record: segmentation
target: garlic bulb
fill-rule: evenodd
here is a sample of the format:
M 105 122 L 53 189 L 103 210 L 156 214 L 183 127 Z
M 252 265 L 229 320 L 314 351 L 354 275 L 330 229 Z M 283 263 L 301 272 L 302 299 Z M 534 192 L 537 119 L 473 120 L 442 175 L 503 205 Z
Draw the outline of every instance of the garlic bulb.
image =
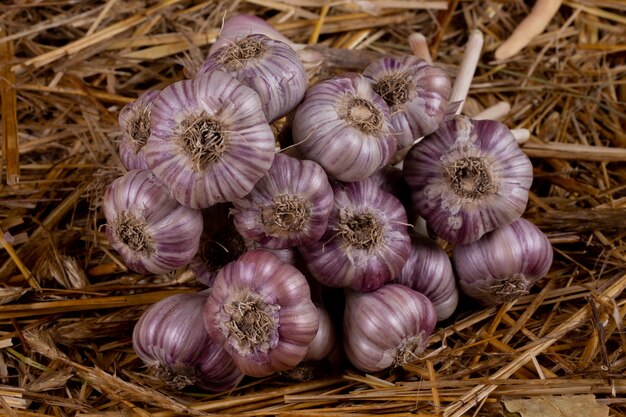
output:
M 240 81 L 254 90 L 260 97 L 264 114 L 270 123 L 291 112 L 303 98 L 307 87 L 308 80 L 306 71 L 297 54 L 290 46 L 285 43 L 261 34 L 252 34 L 241 38 L 237 39 L 219 49 L 207 58 L 199 70 L 199 73 L 206 73 L 218 70 L 232 74 Z
M 365 372 L 373 372 L 414 362 L 425 349 L 427 340 L 435 328 L 436 322 L 436 314 L 432 303 L 422 294 L 402 285 L 388 284 L 370 293 L 362 293 L 354 291 L 347 291 L 344 319 L 344 347 L 347 357 L 353 365 Z
M 412 147 L 405 159 L 403 169 L 406 182 L 411 190 L 414 207 L 438 236 L 456 244 L 465 244 L 476 240 L 489 231 L 512 222 L 521 216 L 527 204 L 528 192 L 533 178 L 532 165 L 529 159 L 521 150 L 507 127 L 499 122 L 488 120 L 473 120 L 465 116 L 457 116 L 445 122 L 434 132 Z
M 282 262 L 274 255 L 264 250 L 255 250 L 244 253 L 238 260 L 227 265 L 218 273 L 203 312 L 205 327 L 210 335 L 220 341 L 244 374 L 260 377 L 291 368 L 299 363 L 306 354 L 308 346 L 317 333 L 319 320 L 316 308 L 311 300 L 309 288 L 305 278 L 295 267 Z
M 256 34 L 261 34 L 275 40 L 283 42 L 293 48 L 294 44 L 267 22 L 263 19 L 255 15 L 245 14 L 238 14 L 229 18 L 225 21 L 215 42 L 209 50 L 209 56 L 213 54 L 222 47 L 230 45 L 243 38 L 249 35 Z
M 168 188 L 149 170 L 133 170 L 111 183 L 105 191 L 103 203 L 104 214 L 107 220 L 106 235 L 111 245 L 121 256 L 127 266 L 137 272 L 144 274 L 150 273 L 159 274 L 168 272 L 188 264 L 197 251 L 202 230 L 202 216 L 200 211 L 184 207 L 170 197 Z
M 333 203 L 332 189 L 324 171 L 317 163 L 307 160 L 302 161 L 279 153 L 275 155 L 274 161 L 268 173 L 259 181 L 248 195 L 233 202 L 234 224 L 240 233 L 265 247 L 278 249 L 311 244 L 317 241 L 325 232 L 328 219 Z
M 394 196 L 379 189 L 373 181 L 362 181 L 354 183 L 338 184 L 333 185 L 335 203 L 330 216 L 326 232 L 320 240 L 312 245 L 299 247 L 308 269 L 317 280 L 331 287 L 350 287 L 359 291 L 373 291 L 399 274 L 410 253 L 410 239 L 408 234 L 406 213 L 401 203 Z
M 438 321 L 445 320 L 453 314 L 457 306 L 459 295 L 451 262 L 447 254 L 437 243 L 426 237 L 420 236 L 411 236 L 411 253 L 398 278 L 394 282 L 408 287 L 423 294 L 432 302 L 436 312 Z
M 152 103 L 158 95 L 160 91 L 147 91 L 141 95 L 134 101 L 124 106 L 121 110 L 118 119 L 119 125 L 123 134 L 118 150 L 120 158 L 127 169 L 131 170 L 136 169 L 148 169 L 148 165 L 145 154 L 144 149 L 150 135 L 151 129 L 151 111 Z
M 235 387 L 243 377 L 226 351 L 208 335 L 201 320 L 196 319 L 201 314 L 208 295 L 201 293 L 194 294 L 177 294 L 161 300 L 150 307 L 142 316 L 133 330 L 133 347 L 144 363 L 155 370 L 157 376 L 173 388 L 180 389 L 188 385 L 195 385 L 214 392 L 221 392 Z
M 363 180 L 384 166 L 390 159 L 396 149 L 396 138 L 389 125 L 389 109 L 385 102 L 371 89 L 369 81 L 362 76 L 350 74 L 319 82 L 308 90 L 303 101 L 295 111 L 292 130 L 293 138 L 299 152 L 306 158 L 317 162 L 331 175 L 339 180 L 349 182 Z
M 551 267 L 553 256 L 553 249 L 547 237 L 532 223 L 525 219 L 521 218 L 512 223 L 497 229 L 485 235 L 478 241 L 468 244 L 455 247 L 452 258 L 459 280 L 460 289 L 466 294 L 478 300 L 481 304 L 489 306 L 511 301 L 522 295 L 526 295 L 534 283 L 546 274 Z
M 385 57 L 372 63 L 363 71 L 363 75 L 373 81 L 372 89 L 385 100 L 389 107 L 391 115 L 391 123 L 393 131 L 397 132 L 396 139 L 399 149 L 411 146 L 415 140 L 435 131 L 443 120 L 452 89 L 451 81 L 445 72 L 441 69 L 413 56 Z
M 333 322 L 328 312 L 322 307 L 318 305 L 316 306 L 319 316 L 319 326 L 315 337 L 308 347 L 306 355 L 300 363 L 294 367 L 280 374 L 292 380 L 299 381 L 305 381 L 328 375 L 333 369 L 337 369 L 340 364 L 342 352 Z
M 263 114 L 258 94 L 226 73 L 216 71 L 208 74 L 203 74 L 192 80 L 184 80 L 173 83 L 162 91 L 152 104 L 152 133 L 146 145 L 146 157 L 151 170 L 170 188 L 175 199 L 185 206 L 196 208 L 205 208 L 220 202 L 232 201 L 247 194 L 258 180 L 269 170 L 275 153 L 274 137 L 272 131 Z

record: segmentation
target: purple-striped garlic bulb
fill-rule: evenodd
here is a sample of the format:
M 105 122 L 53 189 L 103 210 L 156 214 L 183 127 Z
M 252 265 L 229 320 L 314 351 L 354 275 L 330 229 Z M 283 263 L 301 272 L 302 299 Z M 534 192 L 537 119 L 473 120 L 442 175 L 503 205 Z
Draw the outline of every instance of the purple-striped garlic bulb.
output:
M 290 113 L 304 97 L 308 82 L 307 73 L 296 52 L 286 43 L 271 38 L 262 34 L 252 34 L 241 38 L 238 38 L 217 50 L 207 58 L 199 70 L 199 73 L 209 73 L 217 70 L 229 73 L 256 92 L 260 98 L 265 116 L 270 123 Z
M 146 145 L 146 157 L 151 170 L 170 188 L 175 199 L 185 206 L 196 208 L 207 208 L 217 203 L 231 201 L 247 194 L 261 177 L 265 175 L 271 166 L 275 151 L 274 135 L 262 112 L 259 97 L 254 91 L 226 73 L 217 71 L 200 75 L 196 79 L 178 81 L 165 88 L 152 104 L 152 133 Z
M 347 358 L 356 367 L 365 372 L 374 372 L 390 368 L 402 366 L 416 361 L 424 350 L 428 338 L 436 326 L 436 315 L 433 305 L 426 296 L 405 286 L 396 284 L 387 284 L 373 292 L 363 293 L 352 291 L 346 291 L 346 304 L 343 327 L 344 347 Z
M 363 180 L 387 164 L 396 149 L 396 140 L 389 123 L 390 116 L 388 107 L 384 100 L 373 91 L 368 80 L 360 75 L 348 74 L 319 82 L 308 90 L 304 99 L 295 111 L 292 130 L 293 138 L 299 152 L 305 157 L 319 163 L 328 174 L 341 181 L 351 182 Z
M 122 131 L 122 138 L 119 144 L 118 152 L 121 160 L 126 168 L 130 170 L 137 169 L 148 169 L 148 165 L 145 154 L 144 148 L 149 138 L 151 131 L 151 113 L 152 103 L 158 95 L 159 91 L 152 90 L 146 92 L 141 95 L 134 101 L 124 106 L 121 110 L 118 117 L 119 125 Z
M 436 312 L 438 321 L 445 320 L 453 314 L 458 304 L 459 295 L 451 262 L 447 254 L 437 243 L 426 237 L 420 236 L 411 236 L 411 253 L 400 274 L 393 282 L 403 285 L 423 294 L 432 302 Z
M 137 323 L 133 331 L 133 347 L 136 353 L 148 367 L 152 368 L 158 377 L 173 389 L 181 389 L 190 384 L 215 392 L 219 392 L 234 388 L 243 379 L 243 374 L 235 365 L 229 354 L 212 338 L 206 333 L 202 321 L 197 319 L 201 314 L 208 295 L 204 292 L 192 294 L 184 293 L 171 296 L 159 301 L 146 310 Z
M 464 245 L 455 246 L 452 259 L 458 276 L 460 288 L 464 293 L 477 300 L 483 305 L 490 306 L 512 301 L 521 296 L 527 294 L 532 286 L 549 271 L 553 258 L 553 249 L 547 237 L 532 223 L 526 219 L 520 218 L 512 223 L 501 227 L 485 235 L 477 241 Z
M 110 244 L 121 256 L 127 266 L 138 273 L 146 274 L 151 273 L 160 274 L 172 271 L 188 264 L 197 252 L 203 225 L 201 212 L 181 205 L 171 197 L 167 188 L 150 170 L 132 170 L 112 182 L 104 193 L 103 208 L 107 223 L 105 231 Z
M 305 278 L 294 266 L 281 262 L 274 254 L 261 249 L 247 252 L 237 260 L 225 266 L 218 274 L 211 289 L 211 293 L 203 312 L 204 323 L 209 335 L 219 341 L 230 354 L 235 363 L 245 375 L 260 377 L 295 367 L 305 356 L 309 345 L 317 333 L 319 320 L 317 309 L 311 300 L 309 287 Z
M 363 71 L 363 75 L 373 81 L 372 87 L 385 101 L 390 109 L 392 129 L 396 134 L 398 149 L 409 147 L 413 144 L 415 140 L 435 131 L 443 120 L 451 93 L 452 87 L 450 79 L 442 69 L 414 56 L 405 56 L 401 57 L 385 57 L 372 63 Z
M 408 234 L 406 212 L 399 200 L 392 195 L 383 191 L 371 180 L 352 183 L 336 183 L 333 187 L 335 201 L 324 236 L 317 242 L 311 245 L 299 247 L 308 269 L 317 280 L 330 287 L 348 287 L 360 291 L 373 291 L 398 276 L 410 253 L 410 239 Z
M 248 195 L 233 202 L 234 223 L 238 231 L 244 236 L 257 242 L 264 247 L 279 249 L 295 246 L 314 244 L 324 234 L 333 203 L 333 192 L 325 172 L 317 163 L 307 160 L 299 160 L 279 153 L 275 155 L 274 161 L 268 173 L 259 181 Z
M 209 56 L 221 48 L 227 46 L 231 45 L 237 41 L 249 35 L 256 34 L 261 34 L 275 40 L 283 42 L 293 48 L 295 45 L 265 20 L 255 15 L 245 14 L 237 14 L 225 20 L 218 37 L 209 50 Z
M 466 244 L 477 240 L 484 234 L 518 219 L 526 208 L 528 193 L 533 178 L 532 165 L 529 159 L 521 150 L 507 127 L 499 122 L 488 120 L 473 120 L 465 116 L 457 116 L 445 122 L 434 132 L 412 147 L 404 161 L 404 177 L 411 191 L 414 207 L 438 236 L 455 244 Z

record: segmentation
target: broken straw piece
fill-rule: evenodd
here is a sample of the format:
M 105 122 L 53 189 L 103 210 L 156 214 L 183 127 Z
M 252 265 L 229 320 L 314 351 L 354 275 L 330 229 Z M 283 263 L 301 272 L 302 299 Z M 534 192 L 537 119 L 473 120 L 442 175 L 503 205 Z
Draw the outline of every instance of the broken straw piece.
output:
M 518 53 L 531 42 L 533 38 L 542 33 L 559 9 L 563 0 L 537 0 L 529 15 L 520 22 L 509 38 L 504 41 L 495 51 L 495 56 L 496 60 L 502 60 L 510 58 Z
M 482 32 L 478 30 L 473 30 L 466 44 L 466 49 L 455 80 L 453 86 L 450 102 L 461 101 L 465 101 L 480 57 L 484 40 Z M 456 111 L 457 115 L 461 113 L 463 106 L 463 102 Z

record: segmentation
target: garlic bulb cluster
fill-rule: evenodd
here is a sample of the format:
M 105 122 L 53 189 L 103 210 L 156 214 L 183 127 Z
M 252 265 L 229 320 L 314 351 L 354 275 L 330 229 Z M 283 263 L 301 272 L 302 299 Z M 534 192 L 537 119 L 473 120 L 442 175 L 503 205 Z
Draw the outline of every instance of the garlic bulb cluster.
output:
M 173 388 L 179 389 L 192 384 L 211 391 L 221 392 L 235 387 L 244 376 L 236 366 L 226 351 L 205 331 L 202 321 L 197 319 L 202 313 L 208 294 L 204 293 L 195 294 L 179 294 L 168 297 L 152 305 L 142 316 L 133 330 L 133 346 L 138 355 L 148 367 L 153 368 L 158 376 Z
M 525 209 L 528 199 L 528 192 L 533 178 L 532 165 L 528 157 L 522 152 L 510 131 L 501 123 L 490 120 L 473 120 L 465 116 L 457 116 L 445 122 L 434 132 L 412 147 L 405 159 L 403 169 L 415 208 L 437 235 L 450 242 L 457 244 L 466 244 L 477 240 L 484 234 L 519 218 Z
M 127 266 L 137 272 L 145 274 L 150 273 L 158 274 L 168 272 L 186 265 L 191 261 L 198 249 L 202 228 L 202 216 L 199 211 L 183 206 L 170 197 L 167 187 L 149 170 L 132 170 L 109 185 L 104 195 L 103 206 L 105 216 L 107 220 L 106 234 L 110 244 L 122 257 Z
M 106 192 L 104 204 L 108 239 L 130 268 L 138 272 L 160 274 L 187 267 L 208 290 L 158 302 L 139 320 L 133 338 L 138 355 L 174 386 L 187 382 L 216 392 L 236 386 L 243 376 L 263 377 L 276 373 L 298 381 L 318 376 L 323 369 L 339 367 L 344 355 L 356 368 L 370 373 L 418 361 L 438 320 L 450 319 L 457 307 L 460 289 L 487 305 L 506 302 L 523 293 L 550 268 L 552 253 L 548 240 L 535 226 L 519 218 L 525 209 L 532 180 L 532 166 L 506 127 L 498 122 L 451 115 L 451 83 L 443 70 L 415 57 L 387 57 L 371 64 L 362 74 L 343 73 L 309 86 L 306 73 L 292 42 L 258 17 L 241 15 L 228 19 L 197 76 L 143 95 L 120 111 L 120 156 L 127 168 L 138 168 L 114 181 Z M 453 244 L 453 264 L 438 242 L 410 232 L 415 216 L 422 216 L 435 236 Z M 324 306 L 325 296 L 331 286 L 340 297 Z M 406 154 L 402 169 L 390 166 Z M 290 148 L 277 151 L 277 142 Z
M 520 218 L 512 223 L 497 229 L 485 235 L 478 241 L 455 247 L 453 254 L 453 260 L 459 279 L 459 283 L 463 292 L 485 305 L 489 306 L 511 301 L 522 295 L 527 294 L 532 285 L 547 273 L 552 263 L 553 255 L 553 249 L 546 236 L 533 224 L 526 219 Z

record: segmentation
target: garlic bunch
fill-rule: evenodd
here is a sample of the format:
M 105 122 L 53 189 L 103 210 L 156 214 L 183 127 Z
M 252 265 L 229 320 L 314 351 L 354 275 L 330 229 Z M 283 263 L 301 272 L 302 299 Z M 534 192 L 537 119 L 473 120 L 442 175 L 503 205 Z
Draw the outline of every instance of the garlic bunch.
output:
M 389 106 L 391 117 L 391 123 L 399 149 L 411 146 L 415 140 L 435 131 L 444 118 L 452 89 L 451 81 L 443 70 L 413 56 L 386 57 L 372 63 L 363 71 L 363 75 L 372 80 L 374 91 L 382 97 Z
M 473 120 L 465 116 L 457 116 L 445 122 L 434 132 L 412 147 L 404 160 L 403 170 L 406 182 L 411 190 L 414 207 L 438 236 L 456 244 L 464 244 L 475 241 L 484 234 L 519 218 L 525 209 L 528 198 L 528 192 L 533 178 L 532 165 L 529 159 L 521 150 L 507 127 L 499 122 L 488 120 Z
M 347 74 L 341 77 L 337 77 L 319 82 L 308 90 L 304 99 L 294 112 L 292 134 L 298 150 L 303 156 L 318 163 L 331 175 L 339 180 L 349 182 L 363 180 L 384 166 L 390 159 L 396 149 L 395 133 L 391 129 L 389 123 L 389 110 L 384 100 L 371 89 L 369 80 L 359 75 Z
M 152 105 L 152 133 L 144 149 L 150 169 L 170 188 L 175 199 L 184 205 L 193 208 L 205 208 L 220 202 L 232 201 L 247 194 L 258 180 L 270 169 L 275 152 L 274 137 L 272 131 L 263 114 L 260 99 L 254 91 L 226 73 L 216 71 L 200 75 L 196 79 L 178 81 L 163 89 Z
M 104 213 L 107 221 L 106 234 L 111 245 L 122 257 L 126 265 L 135 271 L 143 274 L 152 273 L 159 274 L 168 272 L 188 264 L 197 252 L 203 225 L 201 212 L 181 205 L 170 197 L 169 190 L 153 173 L 147 170 L 132 170 L 109 185 L 105 192 L 103 204 Z
M 547 237 L 532 223 L 525 219 L 521 218 L 512 223 L 497 229 L 485 235 L 478 241 L 468 244 L 455 247 L 452 259 L 459 278 L 459 285 L 464 293 L 478 300 L 481 304 L 489 306 L 511 301 L 522 295 L 526 295 L 534 283 L 548 272 L 551 266 L 553 257 L 553 249 Z
M 394 282 L 408 287 L 423 294 L 432 302 L 436 312 L 438 321 L 445 320 L 453 314 L 457 306 L 459 295 L 451 262 L 446 252 L 435 242 L 425 236 L 411 236 L 411 253 L 398 278 Z
M 234 223 L 240 233 L 266 247 L 279 249 L 300 245 L 307 245 L 316 242 L 325 232 L 328 219 L 333 203 L 333 192 L 326 175 L 322 168 L 315 162 L 306 160 L 302 161 L 282 154 L 276 154 L 272 166 L 267 174 L 259 181 L 248 195 L 233 202 Z
M 157 376 L 173 388 L 178 389 L 194 384 L 210 391 L 221 392 L 235 387 L 243 377 L 226 351 L 207 334 L 202 323 L 198 318 L 201 314 L 208 295 L 204 292 L 194 294 L 177 294 L 161 300 L 150 307 L 142 316 L 133 330 L 133 348 L 144 363 L 155 370 Z
M 152 103 L 158 95 L 159 91 L 150 90 L 141 95 L 133 102 L 126 105 L 122 108 L 118 117 L 118 122 L 123 134 L 118 150 L 120 158 L 126 168 L 130 170 L 137 169 L 148 169 L 148 165 L 145 154 L 144 148 L 149 138 L 151 131 L 151 111 Z
M 306 71 L 297 54 L 290 46 L 285 43 L 262 34 L 251 34 L 244 37 L 236 38 L 213 53 L 207 58 L 199 70 L 200 74 L 218 70 L 232 74 L 240 81 L 254 90 L 260 97 L 264 113 L 268 121 L 272 122 L 291 112 L 302 99 L 306 90 L 308 81 Z
M 333 186 L 334 198 L 334 206 L 330 216 L 326 232 L 319 241 L 311 245 L 299 247 L 308 269 L 315 278 L 324 284 L 333 287 L 349 287 L 359 291 L 372 291 L 398 276 L 410 253 L 410 239 L 408 234 L 406 212 L 400 201 L 392 195 L 381 190 L 373 180 L 342 184 L 338 183 Z
M 436 314 L 433 306 L 426 296 L 405 286 L 396 284 L 387 284 L 373 292 L 361 293 L 354 291 L 347 291 L 344 319 L 344 346 L 347 357 L 354 366 L 366 372 L 373 372 L 414 362 L 426 347 L 426 342 L 436 324 Z
M 219 341 L 230 354 L 238 367 L 246 375 L 261 377 L 292 368 L 305 357 L 309 345 L 317 333 L 319 320 L 317 310 L 310 297 L 310 291 L 305 277 L 293 266 L 283 263 L 274 255 L 264 250 L 258 249 L 244 253 L 238 260 L 227 265 L 218 273 L 203 312 L 204 323 L 209 335 Z

